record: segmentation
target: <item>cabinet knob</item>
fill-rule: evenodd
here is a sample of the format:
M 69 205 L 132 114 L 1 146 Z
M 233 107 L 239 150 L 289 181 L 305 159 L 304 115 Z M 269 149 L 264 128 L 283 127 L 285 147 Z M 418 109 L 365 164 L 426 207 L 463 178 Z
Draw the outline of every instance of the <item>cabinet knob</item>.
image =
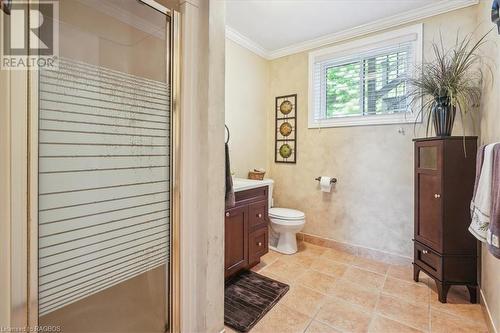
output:
M 229 211 L 228 213 L 227 211 L 225 214 L 226 217 L 229 217 L 230 215 Z
M 258 218 L 262 218 L 262 214 L 260 213 L 258 214 L 257 215 Z
M 436 198 L 440 198 L 440 194 L 434 194 L 435 199 Z
M 428 250 L 422 250 L 423 255 L 424 254 L 428 254 Z
M 262 246 L 262 242 L 258 242 L 258 246 L 261 247 Z

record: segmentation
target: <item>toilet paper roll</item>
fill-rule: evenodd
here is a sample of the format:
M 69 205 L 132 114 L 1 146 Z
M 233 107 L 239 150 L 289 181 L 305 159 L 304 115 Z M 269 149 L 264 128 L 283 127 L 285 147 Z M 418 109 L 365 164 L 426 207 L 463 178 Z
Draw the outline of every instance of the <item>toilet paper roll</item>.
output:
M 332 179 L 331 177 L 321 176 L 320 183 L 320 187 L 322 192 L 330 192 L 332 187 L 331 179 Z

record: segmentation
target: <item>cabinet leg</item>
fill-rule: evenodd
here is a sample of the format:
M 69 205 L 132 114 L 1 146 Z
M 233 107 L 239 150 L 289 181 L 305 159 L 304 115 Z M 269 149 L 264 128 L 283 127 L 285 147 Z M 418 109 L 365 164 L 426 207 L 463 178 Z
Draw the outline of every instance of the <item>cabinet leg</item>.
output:
M 470 298 L 470 302 L 473 304 L 477 304 L 478 302 L 478 295 L 477 291 L 478 287 L 474 285 L 467 285 L 467 288 L 469 292 Z
M 447 284 L 446 284 L 436 281 L 435 280 L 438 293 L 438 298 L 441 303 L 446 303 L 447 301 L 447 295 L 449 290 L 451 286 Z
M 413 278 L 415 282 L 419 282 L 419 278 L 420 268 L 416 265 L 414 263 L 413 268 Z

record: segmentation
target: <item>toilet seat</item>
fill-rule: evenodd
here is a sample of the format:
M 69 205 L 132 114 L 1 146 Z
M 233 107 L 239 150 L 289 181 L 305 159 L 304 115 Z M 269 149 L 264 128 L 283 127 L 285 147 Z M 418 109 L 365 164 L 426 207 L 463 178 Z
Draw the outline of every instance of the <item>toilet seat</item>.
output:
M 295 221 L 302 220 L 305 218 L 305 214 L 302 212 L 297 210 L 286 208 L 282 208 L 272 207 L 274 208 L 270 208 L 268 214 L 270 218 L 279 219 L 279 220 L 288 221 Z
M 285 220 L 273 217 L 271 218 L 272 223 L 273 223 L 277 225 L 294 227 L 292 226 L 301 226 L 305 224 L 305 223 L 304 219 L 290 220 Z

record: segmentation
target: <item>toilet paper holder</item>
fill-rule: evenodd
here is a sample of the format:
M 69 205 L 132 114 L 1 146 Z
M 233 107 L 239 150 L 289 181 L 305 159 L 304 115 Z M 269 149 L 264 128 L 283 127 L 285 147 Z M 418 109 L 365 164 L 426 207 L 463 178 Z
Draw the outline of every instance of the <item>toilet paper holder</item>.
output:
M 330 181 L 331 184 L 333 184 L 337 183 L 337 179 L 332 177 Z M 321 179 L 321 177 L 319 177 L 315 178 L 316 181 L 320 181 Z

